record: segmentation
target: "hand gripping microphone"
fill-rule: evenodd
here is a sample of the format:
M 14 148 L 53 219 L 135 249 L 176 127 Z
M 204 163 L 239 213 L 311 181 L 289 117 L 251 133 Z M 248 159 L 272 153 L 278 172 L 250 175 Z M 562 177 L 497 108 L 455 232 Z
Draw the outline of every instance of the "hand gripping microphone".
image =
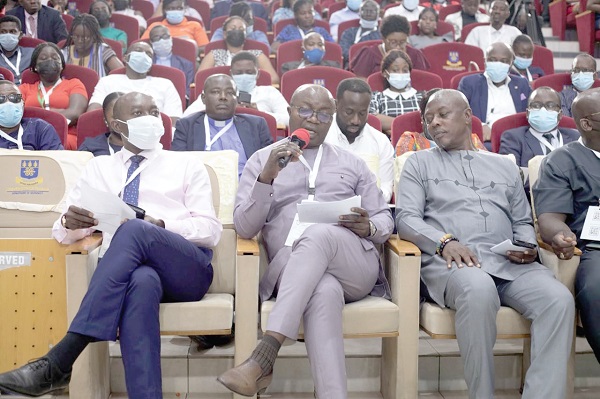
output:
M 295 143 L 302 149 L 306 148 L 309 143 L 310 139 L 310 133 L 305 129 L 301 128 L 294 131 L 291 136 L 289 140 L 294 143 Z M 285 168 L 290 161 L 292 155 L 290 155 L 279 158 L 278 164 L 280 168 Z

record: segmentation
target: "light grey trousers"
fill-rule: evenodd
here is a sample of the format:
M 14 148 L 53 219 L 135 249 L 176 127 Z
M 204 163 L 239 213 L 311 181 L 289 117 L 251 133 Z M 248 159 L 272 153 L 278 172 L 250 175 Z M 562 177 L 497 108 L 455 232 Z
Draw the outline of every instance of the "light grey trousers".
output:
M 477 267 L 465 267 L 454 271 L 447 283 L 445 294 L 446 306 L 456 310 L 455 326 L 470 399 L 490 399 L 494 397 L 494 372 L 493 349 L 496 338 L 496 315 L 501 305 L 511 307 L 531 321 L 531 364 L 527 372 L 522 399 L 564 399 L 566 395 L 567 362 L 570 353 L 574 327 L 574 298 L 565 286 L 555 279 L 549 271 L 530 271 L 511 281 L 496 279 Z
M 299 239 L 295 241 L 290 258 L 281 274 L 276 302 L 267 322 L 267 330 L 280 333 L 291 339 L 297 339 L 300 323 L 303 319 L 304 337 L 317 397 L 325 399 L 345 399 L 347 395 L 347 387 L 342 324 L 342 310 L 345 302 L 352 302 L 363 298 L 371 292 L 377 280 L 379 269 L 378 252 L 374 249 L 366 251 L 357 236 L 346 228 L 333 225 L 314 225 L 309 227 Z

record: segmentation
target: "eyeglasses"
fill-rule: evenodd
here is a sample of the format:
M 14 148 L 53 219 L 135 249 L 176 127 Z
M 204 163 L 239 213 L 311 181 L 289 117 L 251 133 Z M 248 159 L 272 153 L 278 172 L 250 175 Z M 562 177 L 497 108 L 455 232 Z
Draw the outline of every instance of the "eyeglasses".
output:
M 71 35 L 72 40 L 75 41 L 86 41 L 86 42 L 91 40 L 92 38 L 91 36 L 87 36 Z
M 0 104 L 2 104 L 6 102 L 7 100 L 13 103 L 20 103 L 22 100 L 22 95 L 20 94 L 12 93 L 8 95 L 0 95 Z
M 390 40 L 386 39 L 385 41 L 392 47 L 402 47 L 406 46 L 407 42 L 408 41 L 404 41 Z
M 561 106 L 559 104 L 552 102 L 543 103 L 539 102 L 533 102 L 529 104 L 528 108 L 531 109 L 538 110 L 542 108 L 543 107 L 548 110 L 555 111 L 559 111 L 561 110 Z
M 315 111 L 310 108 L 295 106 L 291 106 L 297 109 L 297 112 L 300 117 L 304 119 L 308 119 L 312 117 L 315 113 L 317 120 L 321 123 L 328 123 L 332 121 L 333 115 L 325 112 L 319 111 Z

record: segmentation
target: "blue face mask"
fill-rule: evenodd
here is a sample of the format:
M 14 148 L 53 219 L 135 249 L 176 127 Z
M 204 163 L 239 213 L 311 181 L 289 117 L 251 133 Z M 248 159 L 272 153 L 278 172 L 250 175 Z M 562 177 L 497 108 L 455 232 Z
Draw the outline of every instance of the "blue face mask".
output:
M 238 90 L 249 93 L 253 91 L 256 86 L 257 74 L 239 74 L 237 75 L 232 75 L 233 80 L 236 84 Z
M 357 12 L 359 9 L 362 2 L 362 0 L 347 0 L 346 4 L 348 8 L 352 11 Z
M 312 64 L 320 64 L 325 54 L 324 50 L 318 48 L 314 48 L 314 49 L 304 51 L 304 56 L 305 60 Z
M 573 86 L 579 91 L 584 91 L 592 87 L 594 80 L 594 72 L 580 72 L 578 73 L 571 73 L 571 78 Z
M 485 71 L 490 79 L 495 83 L 499 83 L 504 81 L 507 78 L 510 66 L 508 64 L 501 62 L 485 62 Z
M 246 36 L 247 36 L 253 33 L 253 29 L 254 27 L 252 24 L 251 26 L 247 26 L 246 31 Z
M 3 49 L 7 51 L 11 51 L 15 50 L 18 45 L 19 39 L 19 35 L 15 35 L 10 33 L 3 33 L 5 34 L 0 34 L 0 45 Z
M 183 20 L 185 16 L 184 14 L 184 10 L 169 10 L 164 14 L 166 14 L 166 18 L 169 24 L 176 25 L 180 24 Z
M 148 72 L 152 66 L 152 60 L 146 53 L 137 51 L 132 51 L 129 55 L 128 59 L 127 64 L 131 69 L 137 73 L 143 74 Z
M 530 67 L 532 63 L 532 58 L 526 58 L 515 56 L 514 65 L 517 69 L 522 70 L 524 70 Z
M 359 23 L 361 28 L 365 30 L 372 30 L 376 28 L 378 23 L 378 21 L 377 19 L 370 21 L 363 18 L 360 18 Z
M 17 104 L 7 101 L 0 105 L 0 126 L 4 127 L 9 128 L 13 127 L 19 124 L 23 116 L 24 109 L 23 102 L 15 103 Z
M 554 111 L 548 110 L 544 107 L 538 109 L 533 109 L 529 110 L 528 117 L 528 121 L 531 127 L 535 130 L 541 133 L 546 133 L 551 131 L 555 129 L 558 125 L 558 111 Z
M 411 82 L 411 78 L 410 73 L 389 73 L 389 77 L 387 79 L 390 85 L 396 89 L 398 90 L 402 90 L 406 88 Z
M 172 50 L 173 43 L 172 38 L 168 38 L 170 39 L 160 39 L 156 42 L 152 42 L 152 47 L 156 56 L 159 57 L 167 57 L 171 54 Z

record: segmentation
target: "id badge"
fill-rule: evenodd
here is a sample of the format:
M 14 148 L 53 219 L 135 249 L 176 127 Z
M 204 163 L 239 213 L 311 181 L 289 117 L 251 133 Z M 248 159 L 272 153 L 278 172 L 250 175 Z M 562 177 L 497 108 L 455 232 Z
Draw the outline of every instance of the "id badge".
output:
M 581 234 L 581 238 L 585 240 L 600 241 L 600 206 L 589 206 Z
M 303 223 L 299 222 L 299 217 L 298 213 L 296 213 L 289 232 L 284 245 L 287 246 L 292 246 L 295 240 L 299 238 L 303 234 L 306 229 L 314 223 Z

